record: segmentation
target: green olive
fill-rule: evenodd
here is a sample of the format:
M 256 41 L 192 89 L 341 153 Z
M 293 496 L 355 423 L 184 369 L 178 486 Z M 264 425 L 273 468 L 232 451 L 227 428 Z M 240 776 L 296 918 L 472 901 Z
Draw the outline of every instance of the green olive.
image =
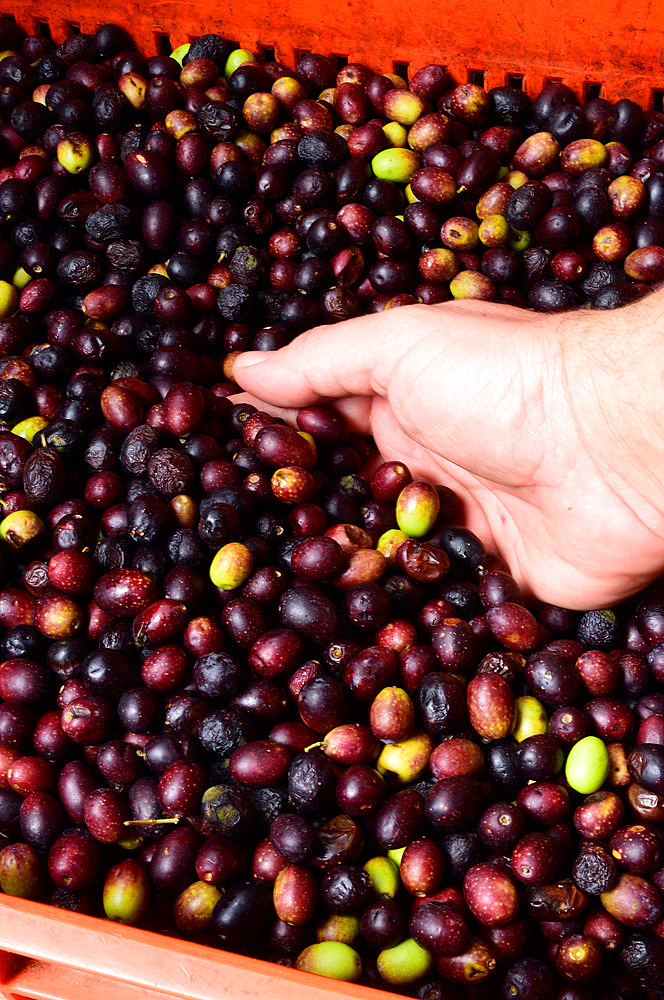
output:
M 409 183 L 420 164 L 420 156 L 415 152 L 407 148 L 391 148 L 380 151 L 373 157 L 371 165 L 375 175 L 380 179 L 405 184 Z
M 498 214 L 494 214 L 488 216 L 481 221 L 479 228 L 479 238 L 482 243 L 489 247 L 497 247 L 502 246 L 508 242 L 511 236 L 511 230 L 505 216 Z
M 584 795 L 592 794 L 600 789 L 608 776 L 610 764 L 608 751 L 603 741 L 596 736 L 587 736 L 573 745 L 568 755 L 565 767 L 565 773 L 566 779 L 571 788 Z
M 356 916 L 350 915 L 333 914 L 316 927 L 316 942 L 335 941 L 349 945 L 353 945 L 359 935 L 360 927 L 360 919 Z
M 364 869 L 370 876 L 375 893 L 380 897 L 395 898 L 401 886 L 398 865 L 387 856 L 376 856 L 365 862 Z
M 221 891 L 214 886 L 202 881 L 196 881 L 184 889 L 176 899 L 173 909 L 173 914 L 176 926 L 183 933 L 192 934 L 205 931 L 210 925 L 214 908 L 222 895 Z
M 495 298 L 496 290 L 492 280 L 482 273 L 471 270 L 463 270 L 451 279 L 449 287 L 452 295 L 455 299 L 471 299 L 491 301 Z
M 417 538 L 425 536 L 432 528 L 438 515 L 440 507 L 440 502 L 438 494 L 434 487 L 425 481 L 413 481 L 402 489 L 396 501 L 396 517 L 399 528 L 409 536 Z
M 209 573 L 212 584 L 224 590 L 232 590 L 244 583 L 250 574 L 253 566 L 253 557 L 250 549 L 246 546 L 239 542 L 230 542 L 223 546 L 218 551 L 212 560 Z
M 150 880 L 145 870 L 140 863 L 131 858 L 120 862 L 110 869 L 105 879 L 102 896 L 104 910 L 108 919 L 124 924 L 133 925 L 139 922 L 145 913 L 149 903 L 150 893 Z
M 19 266 L 15 271 L 12 277 L 12 284 L 19 292 L 22 291 L 33 278 L 23 267 Z M 0 318 L 4 318 L 4 316 L 0 317 Z
M 225 66 L 225 75 L 228 80 L 235 71 L 245 62 L 253 62 L 256 56 L 248 50 L 239 48 L 232 51 L 228 57 Z
M 90 139 L 79 133 L 72 133 L 59 140 L 56 151 L 57 160 L 68 173 L 76 175 L 85 171 L 91 167 L 94 161 L 94 150 Z
M 387 851 L 387 855 L 390 860 L 392 860 L 397 867 L 400 868 L 403 855 L 405 852 L 406 846 L 398 848 L 394 848 Z
M 376 548 L 388 561 L 393 562 L 396 560 L 396 554 L 399 547 L 402 543 L 408 539 L 408 535 L 404 532 L 397 528 L 393 528 L 386 531 L 380 536 L 376 544 Z
M 119 847 L 124 851 L 135 851 L 144 843 L 145 837 L 134 827 L 127 826 L 124 834 L 115 842 L 115 846 Z
M 579 176 L 588 170 L 604 167 L 610 155 L 603 142 L 586 137 L 571 141 L 562 151 L 560 157 L 561 168 L 567 173 L 575 177 Z
M 4 319 L 12 315 L 16 310 L 18 303 L 18 289 L 11 283 L 2 279 L 0 282 L 0 319 Z
M 183 61 L 189 50 L 191 46 L 190 43 L 183 43 L 171 52 L 170 58 L 174 59 L 181 67 L 183 65 Z
M 398 742 L 384 744 L 375 765 L 379 773 L 392 779 L 396 778 L 400 783 L 405 784 L 415 780 L 428 764 L 432 752 L 434 748 L 434 742 L 431 736 L 424 732 L 418 732 Z
M 410 128 L 422 115 L 426 106 L 422 99 L 411 91 L 396 89 L 387 92 L 383 100 L 383 112 L 387 118 Z
M 308 946 L 298 956 L 296 962 L 297 969 L 319 975 L 347 982 L 354 982 L 358 980 L 362 972 L 362 964 L 359 954 L 347 944 L 337 941 L 324 941 Z
M 433 964 L 433 957 L 431 953 L 419 945 L 410 937 L 395 946 L 384 950 L 378 955 L 377 966 L 381 978 L 392 985 L 406 985 L 414 982 L 426 975 L 430 970 Z
M 44 879 L 42 868 L 43 862 L 35 848 L 25 843 L 18 842 L 6 845 L 0 852 L 0 891 L 8 895 L 29 899 L 37 899 L 42 892 Z
M 391 147 L 396 148 L 404 148 L 408 145 L 407 140 L 408 133 L 406 128 L 398 122 L 394 121 L 389 121 L 382 128 Z
M 527 230 L 518 230 L 512 229 L 512 237 L 509 243 L 509 246 L 516 251 L 520 252 L 530 247 L 532 243 L 532 234 Z
M 516 697 L 516 721 L 511 735 L 517 742 L 521 742 L 531 736 L 546 734 L 548 727 L 548 719 L 543 705 L 534 697 L 530 695 Z
M 45 530 L 44 524 L 40 517 L 32 511 L 26 510 L 19 510 L 11 513 L 0 522 L 0 538 L 15 549 L 20 548 L 42 534 Z
M 12 427 L 12 433 L 23 438 L 31 444 L 36 434 L 47 426 L 49 422 L 45 417 L 35 415 L 24 419 Z

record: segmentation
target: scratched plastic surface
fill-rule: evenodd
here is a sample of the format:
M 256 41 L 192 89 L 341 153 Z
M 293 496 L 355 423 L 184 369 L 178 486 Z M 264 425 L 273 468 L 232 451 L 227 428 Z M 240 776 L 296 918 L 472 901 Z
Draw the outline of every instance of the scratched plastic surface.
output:
M 0 999 L 5 1000 L 166 1000 L 171 997 L 186 1000 L 333 1000 L 342 996 L 346 1000 L 390 1000 L 394 994 L 343 983 L 145 931 L 23 900 L 0 897 Z
M 105 7 L 87 0 L 19 0 L 12 5 L 0 5 L 0 13 L 14 17 L 28 31 L 48 32 L 57 43 L 73 30 L 91 31 L 108 19 L 127 28 L 142 51 L 166 53 L 198 33 L 215 32 L 248 48 L 294 66 L 302 52 L 317 51 L 349 61 L 362 61 L 381 73 L 395 71 L 409 75 L 430 61 L 446 65 L 454 82 L 474 81 L 488 88 L 506 83 L 517 84 L 534 96 L 548 80 L 561 80 L 573 88 L 580 97 L 632 98 L 646 107 L 661 109 L 664 95 L 664 0 L 635 3 L 621 0 L 477 0 L 440 5 L 439 0 L 419 0 L 413 15 L 405 16 L 404 5 L 393 0 L 251 0 L 230 0 L 221 5 L 198 0 L 136 2 L 117 0 Z M 234 1000 L 389 1000 L 394 994 L 316 977 L 293 970 L 26 901 L 0 896 L 0 1000 Z

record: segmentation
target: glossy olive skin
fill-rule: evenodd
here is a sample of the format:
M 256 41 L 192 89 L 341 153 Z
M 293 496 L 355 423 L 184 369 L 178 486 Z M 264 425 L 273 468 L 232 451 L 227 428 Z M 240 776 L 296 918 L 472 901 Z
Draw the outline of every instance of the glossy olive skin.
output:
M 514 696 L 508 683 L 503 677 L 493 674 L 482 674 L 472 679 L 467 688 L 466 697 L 470 722 L 476 732 L 485 739 L 499 739 L 507 736 L 512 732 L 516 719 L 516 705 Z
M 133 860 L 126 860 L 113 867 L 109 872 L 104 883 L 103 896 L 104 910 L 108 918 L 124 924 L 134 924 L 140 921 L 146 910 L 149 902 L 150 888 L 148 877 L 143 867 Z
M 423 799 L 416 791 L 406 789 L 391 796 L 378 812 L 376 819 L 376 836 L 382 847 L 389 848 L 406 847 L 418 834 L 423 824 L 425 809 Z
M 273 895 L 273 903 L 278 917 L 293 926 L 300 926 L 308 922 L 314 914 L 317 901 L 317 890 L 315 877 L 310 869 L 295 865 L 291 865 L 283 868 L 278 874 L 274 884 Z
M 252 938 L 258 928 L 265 927 L 272 907 L 271 893 L 268 888 L 257 883 L 248 883 L 235 885 L 225 893 L 216 905 L 212 915 L 212 927 L 223 943 L 237 950 L 252 949 Z
M 466 777 L 452 777 L 441 779 L 434 784 L 427 796 L 425 806 L 425 812 L 428 820 L 437 829 L 447 831 L 461 830 L 470 827 L 478 819 L 483 807 L 483 797 L 481 787 L 476 780 Z
M 641 785 L 658 794 L 664 791 L 664 756 L 661 752 L 661 747 L 656 744 L 644 744 L 635 748 L 628 757 L 627 766 L 632 777 Z

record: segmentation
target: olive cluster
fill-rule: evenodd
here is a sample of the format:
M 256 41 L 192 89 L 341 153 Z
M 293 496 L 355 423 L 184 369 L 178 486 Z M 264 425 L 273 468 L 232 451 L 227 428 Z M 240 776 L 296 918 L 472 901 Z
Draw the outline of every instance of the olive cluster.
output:
M 0 495 L 0 889 L 4 892 L 430 1000 L 626 1000 L 664 997 L 664 597 L 660 584 L 618 609 L 576 613 L 554 606 L 528 607 L 508 568 L 459 522 L 459 503 L 449 489 L 414 480 L 405 463 L 385 462 L 328 407 L 303 408 L 292 426 L 233 398 L 232 353 L 250 347 L 275 348 L 313 323 L 404 304 L 470 294 L 549 309 L 585 301 L 607 308 L 641 294 L 662 278 L 664 117 L 627 101 L 578 103 L 568 88 L 552 84 L 533 102 L 515 88 L 452 87 L 440 66 L 426 66 L 409 82 L 311 54 L 293 71 L 204 35 L 170 57 L 143 57 L 113 25 L 53 44 L 0 19 L 0 150 Z
M 609 309 L 637 298 L 664 277 L 664 116 L 625 98 L 613 104 L 599 97 L 582 105 L 563 84 L 548 84 L 534 101 L 515 87 L 453 86 L 443 68 L 432 63 L 406 80 L 353 63 L 340 68 L 322 55 L 305 55 L 295 71 L 275 61 L 261 62 L 214 35 L 204 36 L 168 57 L 140 55 L 120 29 L 105 25 L 94 35 L 78 34 L 56 47 L 43 36 L 25 37 L 6 20 L 0 27 L 5 53 L 0 69 L 0 316 L 11 317 L 17 308 L 32 321 L 30 331 L 5 333 L 0 341 L 10 352 L 34 342 L 42 323 L 53 340 L 52 312 L 71 303 L 99 326 L 96 335 L 76 329 L 68 336 L 94 362 L 100 353 L 119 350 L 118 338 L 136 338 L 148 356 L 164 340 L 202 354 L 278 347 L 309 326 L 407 304 L 471 297 L 549 310 L 585 305 Z

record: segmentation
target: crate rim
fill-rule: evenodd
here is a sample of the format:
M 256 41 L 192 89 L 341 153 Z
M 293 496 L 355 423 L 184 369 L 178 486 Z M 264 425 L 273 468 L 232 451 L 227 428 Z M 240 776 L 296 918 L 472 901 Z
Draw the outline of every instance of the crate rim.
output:
M 216 998 L 254 1000 L 264 996 L 293 1000 L 333 1000 L 341 995 L 348 1000 L 388 1000 L 394 993 L 318 976 L 261 959 L 252 958 L 141 928 L 124 925 L 93 916 L 75 913 L 42 903 L 9 896 L 0 896 L 0 958 L 5 950 L 4 963 L 0 960 L 0 997 L 4 985 L 20 995 L 20 973 L 14 981 L 10 957 L 19 956 L 51 966 L 55 977 L 59 967 L 90 973 L 121 983 L 130 983 L 141 988 L 188 1000 L 212 1000 Z

